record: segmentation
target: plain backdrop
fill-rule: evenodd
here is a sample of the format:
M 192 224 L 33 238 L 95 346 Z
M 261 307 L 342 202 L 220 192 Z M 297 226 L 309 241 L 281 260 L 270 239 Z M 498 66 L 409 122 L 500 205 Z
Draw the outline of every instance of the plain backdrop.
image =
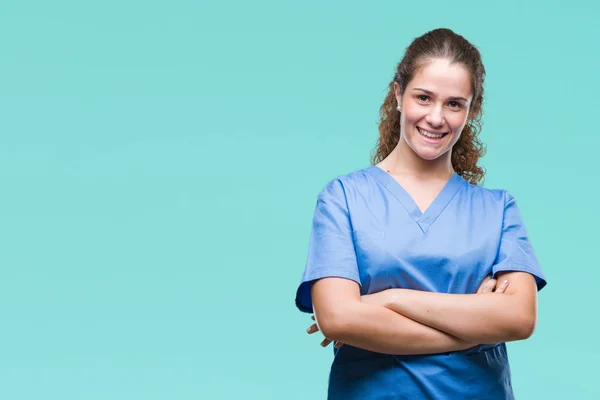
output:
M 538 330 L 530 340 L 508 344 L 517 399 L 600 399 L 597 382 L 598 326 L 598 150 L 599 144 L 598 3 L 579 1 L 428 2 L 268 1 L 114 1 L 2 1 L 0 5 L 0 369 L 0 399 L 23 399 L 324 399 L 333 350 L 320 348 L 321 335 L 306 335 L 310 315 L 295 310 L 294 299 L 306 259 L 311 222 L 317 195 L 330 179 L 367 166 L 376 141 L 378 112 L 398 61 L 411 40 L 434 28 L 447 27 L 466 37 L 480 49 L 487 71 L 482 139 L 489 149 L 481 164 L 487 169 L 485 187 L 507 189 L 515 196 L 549 285 L 540 293 Z

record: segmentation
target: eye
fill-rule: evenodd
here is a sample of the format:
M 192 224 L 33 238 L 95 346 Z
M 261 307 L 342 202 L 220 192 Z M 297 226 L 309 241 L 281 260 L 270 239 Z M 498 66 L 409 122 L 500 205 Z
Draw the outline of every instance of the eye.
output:
M 462 104 L 460 102 L 454 101 L 453 101 L 449 102 L 449 103 L 452 108 L 458 109 L 462 108 Z
M 425 95 L 418 95 L 417 97 L 419 100 L 424 102 L 428 100 L 426 99 L 429 99 L 429 96 Z

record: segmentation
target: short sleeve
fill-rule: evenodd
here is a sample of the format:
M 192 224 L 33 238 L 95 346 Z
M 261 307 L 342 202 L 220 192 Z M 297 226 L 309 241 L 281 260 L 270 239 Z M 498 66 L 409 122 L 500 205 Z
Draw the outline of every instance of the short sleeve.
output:
M 329 182 L 319 194 L 316 203 L 310 236 L 307 259 L 301 282 L 296 293 L 296 305 L 300 311 L 308 313 L 313 312 L 310 283 L 315 280 L 327 277 L 339 277 L 356 281 L 360 286 L 360 281 L 351 225 L 344 187 L 339 178 Z
M 520 271 L 532 274 L 535 278 L 537 285 L 538 291 L 542 289 L 546 285 L 546 281 L 534 251 L 529 241 L 527 233 L 521 218 L 520 212 L 517 205 L 514 197 L 505 191 L 504 215 L 503 220 L 502 234 L 498 254 L 492 269 L 493 276 L 502 271 Z

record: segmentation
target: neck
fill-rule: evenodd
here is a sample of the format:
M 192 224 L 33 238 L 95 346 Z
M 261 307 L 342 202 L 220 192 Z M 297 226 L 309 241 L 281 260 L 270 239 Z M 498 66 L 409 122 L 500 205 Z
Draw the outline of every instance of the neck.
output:
M 417 155 L 402 138 L 396 147 L 385 160 L 384 164 L 387 171 L 392 174 L 401 175 L 409 175 L 421 178 L 440 178 L 447 179 L 455 173 L 451 162 L 451 149 L 439 157 L 433 160 L 426 160 Z

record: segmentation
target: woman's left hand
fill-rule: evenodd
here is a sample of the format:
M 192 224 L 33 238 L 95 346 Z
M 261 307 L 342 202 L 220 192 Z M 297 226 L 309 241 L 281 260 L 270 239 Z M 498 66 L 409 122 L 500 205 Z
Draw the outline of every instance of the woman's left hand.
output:
M 307 334 L 312 334 L 319 331 L 318 325 L 314 322 L 307 330 Z M 328 346 L 333 340 L 326 338 L 321 342 L 321 346 L 324 347 Z M 343 346 L 343 343 L 339 342 L 335 342 L 337 343 L 333 346 L 336 348 L 339 348 Z M 316 321 L 314 315 L 312 315 L 311 318 L 314 321 Z
M 388 302 L 389 291 L 385 290 L 384 291 L 361 296 L 361 301 L 370 304 L 378 305 L 383 306 Z M 307 334 L 312 334 L 319 331 L 318 324 L 314 323 L 307 330 Z M 321 342 L 321 346 L 324 347 L 328 346 L 333 340 L 326 338 Z M 334 348 L 339 348 L 345 344 L 341 342 L 336 342 Z M 312 315 L 311 318 L 314 322 L 315 321 L 314 315 Z
M 378 292 L 361 296 L 361 301 L 370 304 L 385 306 L 391 303 L 392 289 L 389 289 Z M 509 283 L 507 279 L 497 286 L 496 280 L 488 277 L 482 283 L 476 293 L 485 293 L 489 292 L 504 293 Z M 318 325 L 314 322 L 307 330 L 308 335 L 319 331 Z M 322 347 L 328 346 L 333 340 L 326 338 L 320 343 Z M 345 344 L 341 342 L 336 342 L 334 348 L 340 348 Z M 316 322 L 314 314 L 310 318 Z M 495 285 L 498 287 L 494 290 Z

